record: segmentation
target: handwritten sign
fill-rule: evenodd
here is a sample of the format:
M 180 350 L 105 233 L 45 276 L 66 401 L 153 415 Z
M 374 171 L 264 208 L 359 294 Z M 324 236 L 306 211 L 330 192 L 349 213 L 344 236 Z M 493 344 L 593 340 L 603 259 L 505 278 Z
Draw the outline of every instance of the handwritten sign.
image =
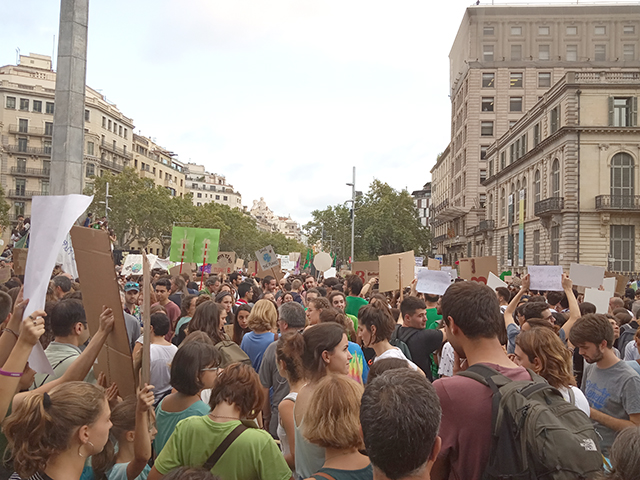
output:
M 605 271 L 605 267 L 600 267 L 575 263 L 571 263 L 569 276 L 574 285 L 598 289 L 603 282 Z
M 527 266 L 530 277 L 530 290 L 556 291 L 563 291 L 562 284 L 562 275 L 563 271 L 562 266 L 548 265 L 542 265 L 538 266 Z
M 460 277 L 461 277 L 469 281 L 478 281 L 476 282 L 487 284 L 489 272 L 498 272 L 497 263 L 497 257 L 493 256 L 489 256 L 487 257 L 480 257 L 464 258 L 459 260 Z
M 256 252 L 256 257 L 262 270 L 267 270 L 279 266 L 279 260 L 272 246 L 269 245 L 257 251 Z
M 431 270 L 427 268 L 420 268 L 417 273 L 417 279 L 416 290 L 422 293 L 438 295 L 443 295 L 452 282 L 450 274 L 448 272 L 444 271 Z
M 211 273 L 217 274 L 222 273 L 229 274 L 233 272 L 235 268 L 235 264 L 236 256 L 235 252 L 218 252 L 217 263 L 211 265 Z
M 379 277 L 379 261 L 369 261 L 367 262 L 354 262 L 352 266 L 352 270 L 353 274 L 361 278 L 364 284 L 368 283 L 371 278 Z

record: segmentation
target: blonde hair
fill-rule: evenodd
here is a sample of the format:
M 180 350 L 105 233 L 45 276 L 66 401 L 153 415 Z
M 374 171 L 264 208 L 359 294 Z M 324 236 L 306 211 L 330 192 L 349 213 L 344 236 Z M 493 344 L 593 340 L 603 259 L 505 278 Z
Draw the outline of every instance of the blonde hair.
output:
M 79 381 L 65 383 L 54 388 L 49 395 L 50 401 L 45 402 L 45 394 L 34 393 L 25 399 L 19 406 L 4 422 L 3 431 L 7 438 L 13 457 L 14 468 L 21 478 L 28 478 L 37 472 L 45 469 L 49 460 L 70 448 L 72 436 L 81 426 L 93 424 L 104 411 L 105 405 L 105 393 L 102 387 L 84 382 Z
M 539 374 L 553 386 L 557 388 L 575 386 L 575 379 L 571 373 L 572 363 L 572 358 L 570 350 L 566 347 L 552 329 L 544 327 L 534 327 L 527 331 L 521 332 L 516 339 L 516 345 L 527 355 L 529 362 L 533 363 L 536 357 L 540 360 L 541 368 Z
M 278 315 L 275 305 L 269 300 L 263 299 L 257 301 L 251 311 L 247 320 L 249 328 L 254 331 L 270 331 L 275 329 L 278 319 Z
M 360 429 L 359 415 L 361 400 L 364 390 L 362 386 L 345 375 L 327 375 L 319 383 L 309 404 L 308 409 L 304 417 L 303 434 L 308 441 L 324 448 L 345 449 L 356 448 L 360 449 L 363 445 Z

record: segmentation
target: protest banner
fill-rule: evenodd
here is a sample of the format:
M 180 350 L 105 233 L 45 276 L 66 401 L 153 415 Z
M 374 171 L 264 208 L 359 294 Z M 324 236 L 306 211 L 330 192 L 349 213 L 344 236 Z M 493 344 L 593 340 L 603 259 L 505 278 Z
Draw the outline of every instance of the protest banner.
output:
M 240 270 L 244 269 L 244 263 L 245 265 L 244 259 L 240 258 L 237 258 L 235 264 L 235 268 L 236 270 Z
M 507 284 L 503 281 L 496 275 L 492 272 L 490 272 L 487 281 L 487 286 L 495 290 L 496 288 L 503 287 L 507 288 Z
M 327 279 L 328 278 L 336 277 L 337 271 L 335 267 L 332 267 L 323 273 L 323 278 Z
M 217 262 L 211 265 L 210 272 L 208 273 L 218 274 L 222 273 L 227 274 L 231 274 L 235 269 L 236 252 L 219 252 L 217 258 Z
M 602 285 L 605 291 L 609 292 L 610 296 L 614 296 L 616 289 L 617 279 L 614 277 L 608 277 L 603 279 L 603 281 Z
M 595 288 L 586 288 L 584 295 L 584 301 L 591 303 L 596 306 L 596 313 L 601 314 L 607 314 L 609 307 L 609 301 L 611 297 L 611 293 L 607 291 L 603 291 Z
M 422 293 L 437 295 L 443 295 L 452 283 L 451 277 L 449 273 L 445 271 L 431 270 L 423 267 L 418 269 L 417 276 L 416 291 Z
M 598 289 L 603 283 L 605 271 L 605 267 L 600 267 L 575 263 L 571 263 L 569 276 L 572 281 L 574 286 L 581 286 Z
M 441 270 L 441 265 L 440 261 L 434 258 L 428 258 L 427 266 L 429 270 Z
M 489 272 L 494 272 L 495 274 L 498 270 L 497 265 L 497 256 L 488 256 L 486 257 L 477 257 L 463 258 L 459 260 L 459 265 L 460 277 L 469 281 L 475 281 L 486 284 L 489 276 Z
M 220 229 L 211 229 L 180 227 L 174 226 L 172 230 L 170 260 L 174 262 L 178 262 L 182 263 L 186 262 L 201 263 L 205 264 L 216 263 L 217 259 L 220 233 Z
M 615 293 L 619 295 L 623 296 L 627 287 L 627 283 L 630 281 L 628 276 L 606 271 L 604 276 L 608 278 L 614 277 L 617 279 L 616 284 Z
M 379 277 L 379 261 L 368 261 L 366 262 L 354 262 L 352 265 L 352 273 L 360 277 L 364 284 L 368 283 L 371 278 Z
M 28 248 L 14 248 L 12 252 L 13 256 L 13 267 L 15 275 L 25 275 L 26 262 L 28 254 Z
M 103 230 L 77 227 L 71 228 L 71 236 L 74 247 L 76 262 L 82 287 L 82 298 L 90 333 L 96 333 L 99 327 L 99 320 L 103 305 L 112 308 L 115 319 L 115 325 L 97 359 L 96 374 L 103 371 L 109 384 L 115 381 L 122 397 L 136 394 L 136 386 L 130 349 L 118 284 L 107 232 Z M 149 298 L 148 291 L 144 290 L 144 298 Z
M 562 266 L 550 265 L 540 265 L 536 266 L 527 266 L 530 277 L 530 290 L 553 291 L 563 291 L 562 282 L 562 277 L 563 271 Z
M 457 271 L 456 269 L 450 266 L 441 266 L 441 271 L 446 271 L 451 276 L 451 280 L 454 281 L 455 281 L 458 276 Z
M 331 256 L 325 252 L 320 252 L 315 255 L 313 260 L 313 264 L 316 269 L 321 272 L 324 272 L 331 268 L 333 260 Z
M 411 251 L 395 254 L 379 256 L 378 258 L 380 267 L 379 284 L 379 290 L 383 292 L 399 290 L 410 285 L 415 277 L 415 265 L 414 252 Z

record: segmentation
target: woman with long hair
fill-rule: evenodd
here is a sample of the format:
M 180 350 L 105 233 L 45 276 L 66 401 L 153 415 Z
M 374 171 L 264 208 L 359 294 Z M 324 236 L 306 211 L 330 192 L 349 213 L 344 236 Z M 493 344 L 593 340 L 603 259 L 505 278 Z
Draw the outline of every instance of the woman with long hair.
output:
M 224 310 L 225 314 L 225 324 L 229 325 L 233 324 L 233 310 L 234 302 L 233 295 L 228 291 L 220 291 L 215 298 L 215 302 Z
M 224 340 L 229 340 L 224 331 L 224 323 L 225 313 L 219 304 L 212 301 L 205 301 L 196 307 L 193 317 L 188 326 L 188 332 L 201 331 L 207 333 L 212 340 L 215 345 Z
M 234 320 L 233 325 L 233 336 L 232 340 L 237 344 L 240 345 L 245 334 L 251 332 L 251 330 L 248 325 L 248 318 L 251 312 L 252 307 L 247 304 L 241 304 L 237 309 Z
M 353 322 L 342 312 L 335 308 L 332 307 L 322 310 L 319 316 L 320 323 L 326 323 L 333 322 L 342 325 L 345 329 L 349 338 L 349 351 L 352 356 L 350 363 L 349 375 L 352 379 L 361 384 L 365 384 L 367 381 L 369 366 L 366 361 L 361 347 L 352 340 L 356 340 L 356 334 L 353 328 Z
M 8 440 L 8 447 L 12 454 L 16 475 L 11 478 L 24 479 L 32 478 L 47 480 L 56 479 L 79 479 L 82 474 L 86 458 L 101 452 L 107 442 L 111 426 L 109 405 L 103 388 L 92 384 L 77 381 L 63 384 L 56 387 L 48 393 L 34 393 L 27 397 L 4 422 L 3 430 Z
M 590 409 L 588 401 L 582 392 L 577 386 L 571 369 L 572 365 L 572 354 L 551 328 L 541 327 L 534 327 L 529 330 L 523 331 L 516 337 L 515 358 L 515 363 L 531 370 L 541 376 L 552 386 L 558 389 L 566 400 L 585 412 L 589 417 Z
M 176 335 L 178 335 L 182 326 L 188 323 L 194 315 L 196 307 L 196 302 L 199 296 L 195 295 L 187 294 L 182 298 L 181 307 L 181 311 L 180 318 L 176 326 Z

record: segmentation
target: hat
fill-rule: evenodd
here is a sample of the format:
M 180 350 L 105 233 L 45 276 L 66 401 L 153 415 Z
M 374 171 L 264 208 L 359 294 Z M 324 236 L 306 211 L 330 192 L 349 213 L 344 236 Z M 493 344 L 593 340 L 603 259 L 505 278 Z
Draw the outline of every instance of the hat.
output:
M 124 291 L 126 292 L 134 290 L 139 292 L 140 290 L 139 284 L 135 282 L 128 282 L 125 284 Z

